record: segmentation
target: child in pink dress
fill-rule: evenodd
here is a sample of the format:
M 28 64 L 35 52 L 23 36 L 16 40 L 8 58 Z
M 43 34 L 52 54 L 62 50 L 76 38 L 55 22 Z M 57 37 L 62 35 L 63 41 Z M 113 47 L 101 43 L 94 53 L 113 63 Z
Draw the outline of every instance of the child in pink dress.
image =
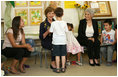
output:
M 68 29 L 69 31 L 67 33 L 67 65 L 70 65 L 69 57 L 71 52 L 73 55 L 77 54 L 78 58 L 78 62 L 77 60 L 76 64 L 81 65 L 83 64 L 80 62 L 80 60 L 81 52 L 85 52 L 83 51 L 83 47 L 81 47 L 79 43 L 76 39 L 73 34 L 73 24 L 67 23 Z

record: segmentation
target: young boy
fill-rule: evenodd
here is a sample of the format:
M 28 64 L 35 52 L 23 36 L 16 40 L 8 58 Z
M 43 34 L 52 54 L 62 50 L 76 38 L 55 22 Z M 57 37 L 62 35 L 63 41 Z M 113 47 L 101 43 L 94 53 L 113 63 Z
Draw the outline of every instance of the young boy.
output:
M 112 28 L 111 30 L 112 25 L 112 21 L 110 20 L 105 20 L 104 22 L 104 26 L 105 30 L 102 31 L 102 33 L 100 41 L 102 45 L 108 45 L 106 46 L 102 46 L 100 49 L 101 52 L 105 59 L 107 59 L 107 64 L 105 65 L 110 66 L 112 65 L 112 59 L 114 47 L 115 42 L 116 44 L 115 36 L 115 32 Z
M 50 30 L 49 31 L 53 33 L 53 42 L 52 40 L 53 48 L 53 53 L 52 51 L 53 56 L 57 56 L 55 57 L 56 59 L 56 69 L 52 70 L 57 73 L 64 72 L 65 72 L 66 68 L 65 70 L 65 64 L 67 52 L 66 47 L 67 40 L 66 39 L 66 32 L 68 31 L 67 24 L 65 21 L 62 21 L 63 11 L 63 9 L 59 7 L 57 8 L 56 8 L 54 12 L 56 17 L 56 21 L 52 22 L 51 25 Z M 61 61 L 62 65 L 61 70 L 60 67 L 60 55 L 61 57 L 62 61 L 61 59 L 62 63 Z

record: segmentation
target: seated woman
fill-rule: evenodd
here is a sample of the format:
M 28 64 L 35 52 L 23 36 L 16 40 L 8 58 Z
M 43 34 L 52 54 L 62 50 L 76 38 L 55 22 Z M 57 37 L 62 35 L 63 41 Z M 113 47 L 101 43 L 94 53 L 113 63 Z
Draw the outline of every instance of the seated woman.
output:
M 98 65 L 96 66 L 100 66 L 99 62 L 98 61 L 98 60 L 100 56 L 99 53 L 100 55 L 100 41 L 98 39 L 99 34 L 98 33 L 98 28 L 97 21 L 93 19 L 92 18 L 94 14 L 94 11 L 90 8 L 89 8 L 85 10 L 85 19 L 81 20 L 80 21 L 78 32 L 78 37 L 77 38 L 79 42 L 82 46 L 86 46 L 88 51 L 89 63 L 91 66 Z
M 20 16 L 16 16 L 12 21 L 12 27 L 7 30 L 5 34 L 5 37 L 3 45 L 2 54 L 3 55 L 7 57 L 7 58 L 12 57 L 14 58 L 10 68 L 11 68 L 10 71 L 12 73 L 17 74 L 19 73 L 16 68 L 17 63 L 20 62 L 19 65 L 19 70 L 21 73 L 25 73 L 25 70 L 23 69 L 23 65 L 30 55 L 31 52 L 29 51 L 32 51 L 32 47 L 28 44 L 25 43 L 25 35 L 23 30 L 22 27 L 24 27 L 24 23 L 22 18 Z
M 50 27 L 52 22 L 54 21 L 53 16 L 54 18 L 54 9 L 52 7 L 48 7 L 46 8 L 44 13 L 45 13 L 46 18 L 40 25 L 40 30 L 39 34 L 40 32 L 39 37 L 40 38 L 42 47 L 46 49 L 52 50 L 52 37 L 52 33 L 48 33 L 50 32 L 48 31 Z M 56 68 L 55 61 L 55 56 L 52 56 L 52 51 L 51 52 L 51 63 L 50 67 L 51 69 L 55 69 Z

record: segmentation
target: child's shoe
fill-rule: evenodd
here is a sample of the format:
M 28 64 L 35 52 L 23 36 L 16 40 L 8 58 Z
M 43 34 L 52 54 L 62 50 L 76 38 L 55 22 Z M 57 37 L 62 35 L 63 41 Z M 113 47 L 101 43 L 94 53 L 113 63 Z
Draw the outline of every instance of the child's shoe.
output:
M 60 68 L 55 68 L 57 69 L 53 69 L 53 72 L 60 73 L 61 72 Z
M 61 68 L 61 72 L 64 73 L 66 72 L 66 68 Z
M 76 64 L 82 66 L 82 63 L 80 61 L 76 61 Z
M 112 66 L 112 62 L 107 62 L 106 66 Z
M 70 61 L 68 61 L 67 60 L 66 65 L 70 65 Z

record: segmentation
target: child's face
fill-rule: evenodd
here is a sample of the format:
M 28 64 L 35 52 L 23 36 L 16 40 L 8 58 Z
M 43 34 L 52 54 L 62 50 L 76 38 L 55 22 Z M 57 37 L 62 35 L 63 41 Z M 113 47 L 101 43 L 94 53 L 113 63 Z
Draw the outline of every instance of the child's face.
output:
M 69 25 L 68 28 L 69 31 L 72 30 L 72 29 Z
M 111 29 L 111 25 L 107 24 L 109 23 L 104 23 L 104 27 L 106 31 L 107 31 Z

